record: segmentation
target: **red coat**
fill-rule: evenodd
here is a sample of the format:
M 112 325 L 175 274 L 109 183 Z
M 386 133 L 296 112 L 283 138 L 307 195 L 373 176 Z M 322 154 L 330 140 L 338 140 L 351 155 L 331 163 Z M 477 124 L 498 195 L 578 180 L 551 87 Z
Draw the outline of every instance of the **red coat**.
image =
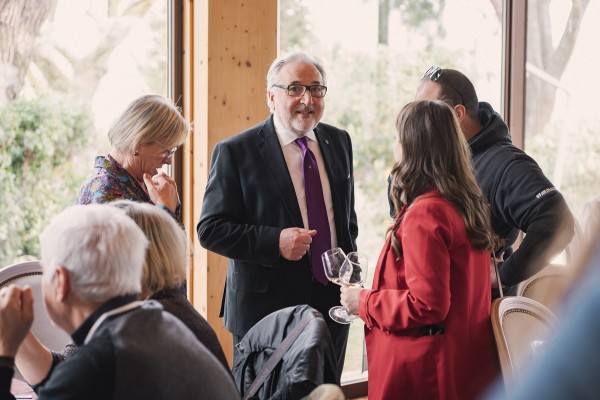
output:
M 371 290 L 364 290 L 360 293 L 359 316 L 364 320 L 369 372 L 369 399 L 422 399 L 467 400 L 475 398 L 494 378 L 499 370 L 490 319 L 491 298 L 490 277 L 490 253 L 472 248 L 468 239 L 462 218 L 455 208 L 435 190 L 418 198 L 406 212 L 403 220 L 395 235 L 402 242 L 403 256 L 397 260 L 388 237 L 378 261 Z M 418 327 L 436 324 L 444 328 L 445 334 L 417 337 Z

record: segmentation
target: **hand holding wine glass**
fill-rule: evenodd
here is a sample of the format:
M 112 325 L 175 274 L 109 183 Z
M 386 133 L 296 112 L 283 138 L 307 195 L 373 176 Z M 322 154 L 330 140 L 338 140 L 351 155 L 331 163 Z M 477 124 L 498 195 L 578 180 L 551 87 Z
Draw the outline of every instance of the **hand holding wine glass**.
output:
M 352 252 L 345 256 L 340 263 L 340 251 L 343 255 L 342 249 L 333 249 L 323 254 L 323 262 L 326 275 L 329 280 L 339 285 L 354 287 L 362 287 L 366 279 L 368 262 L 366 256 L 358 252 Z M 330 317 L 335 321 L 342 324 L 348 324 L 358 317 L 351 314 L 343 307 L 337 306 L 330 308 L 329 313 Z
M 346 255 L 342 249 L 338 247 L 326 251 L 322 255 L 322 260 L 326 278 L 336 285 L 341 285 L 340 276 L 339 272 L 343 264 L 346 259 Z M 346 312 L 342 306 L 335 306 L 330 308 L 329 313 L 330 317 L 334 319 L 333 315 L 342 314 Z
M 344 286 L 353 287 L 363 287 L 367 276 L 367 265 L 368 263 L 367 258 L 364 254 L 357 252 L 350 252 L 346 257 L 346 259 L 342 265 L 339 272 L 340 280 Z

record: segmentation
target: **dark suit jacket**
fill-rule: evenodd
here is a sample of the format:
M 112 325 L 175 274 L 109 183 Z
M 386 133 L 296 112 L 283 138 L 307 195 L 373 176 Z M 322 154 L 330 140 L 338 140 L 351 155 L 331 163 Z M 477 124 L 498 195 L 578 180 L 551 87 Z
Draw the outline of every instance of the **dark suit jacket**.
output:
M 311 296 L 312 273 L 308 254 L 299 261 L 289 261 L 279 256 L 279 236 L 283 228 L 303 227 L 303 221 L 293 185 L 271 117 L 256 126 L 222 141 L 215 146 L 212 156 L 210 173 L 197 230 L 200 242 L 204 248 L 229 258 L 226 286 L 221 310 L 226 328 L 234 334 L 242 336 L 258 321 L 272 312 L 299 304 L 308 304 L 326 315 L 330 306 L 339 304 L 339 287 L 330 283 L 326 287 L 327 295 Z M 352 148 L 349 133 L 332 126 L 320 123 L 315 130 L 330 183 L 338 244 L 346 252 L 356 250 L 356 240 L 358 229 L 354 205 L 354 191 Z

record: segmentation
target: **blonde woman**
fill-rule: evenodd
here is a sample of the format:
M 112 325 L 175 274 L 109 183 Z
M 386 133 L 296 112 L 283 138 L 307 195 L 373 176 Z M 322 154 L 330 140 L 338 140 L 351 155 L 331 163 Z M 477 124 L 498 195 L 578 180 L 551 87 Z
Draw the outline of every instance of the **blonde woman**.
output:
M 127 215 L 134 220 L 146 235 L 150 243 L 147 252 L 142 274 L 142 289 L 141 298 L 155 300 L 162 304 L 164 309 L 179 318 L 214 355 L 229 370 L 228 364 L 215 332 L 181 292 L 180 288 L 186 277 L 187 241 L 185 233 L 175 221 L 168 214 L 149 204 L 135 202 L 127 200 L 120 200 L 108 204 L 124 210 Z
M 77 200 L 77 204 L 104 203 L 121 199 L 127 199 L 139 202 L 151 203 L 170 212 L 173 216 L 178 216 L 180 205 L 175 181 L 165 173 L 157 171 L 165 164 L 170 165 L 174 154 L 178 147 L 182 145 L 191 130 L 191 126 L 182 116 L 179 109 L 170 100 L 158 95 L 145 95 L 133 100 L 113 124 L 108 133 L 108 137 L 112 147 L 108 155 L 96 157 L 93 171 L 81 188 Z

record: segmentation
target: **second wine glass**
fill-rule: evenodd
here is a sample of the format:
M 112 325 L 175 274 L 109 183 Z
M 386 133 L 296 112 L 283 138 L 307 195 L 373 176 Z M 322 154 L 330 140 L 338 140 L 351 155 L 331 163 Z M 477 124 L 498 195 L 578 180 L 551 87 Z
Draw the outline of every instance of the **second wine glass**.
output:
M 321 255 L 324 268 L 325 274 L 328 280 L 337 285 L 341 285 L 340 276 L 340 269 L 346 258 L 346 255 L 342 249 L 338 247 L 326 251 Z M 341 306 L 335 306 L 330 308 L 329 313 L 330 317 L 333 319 L 332 315 L 337 314 L 341 312 L 345 312 L 345 309 Z
M 347 255 L 339 270 L 339 277 L 341 285 L 349 287 L 363 287 L 366 280 L 368 263 L 367 257 L 363 254 L 358 252 L 350 252 Z M 333 307 L 329 313 L 331 318 L 336 322 L 343 324 L 348 324 L 358 318 L 358 316 L 351 314 L 343 307 Z

